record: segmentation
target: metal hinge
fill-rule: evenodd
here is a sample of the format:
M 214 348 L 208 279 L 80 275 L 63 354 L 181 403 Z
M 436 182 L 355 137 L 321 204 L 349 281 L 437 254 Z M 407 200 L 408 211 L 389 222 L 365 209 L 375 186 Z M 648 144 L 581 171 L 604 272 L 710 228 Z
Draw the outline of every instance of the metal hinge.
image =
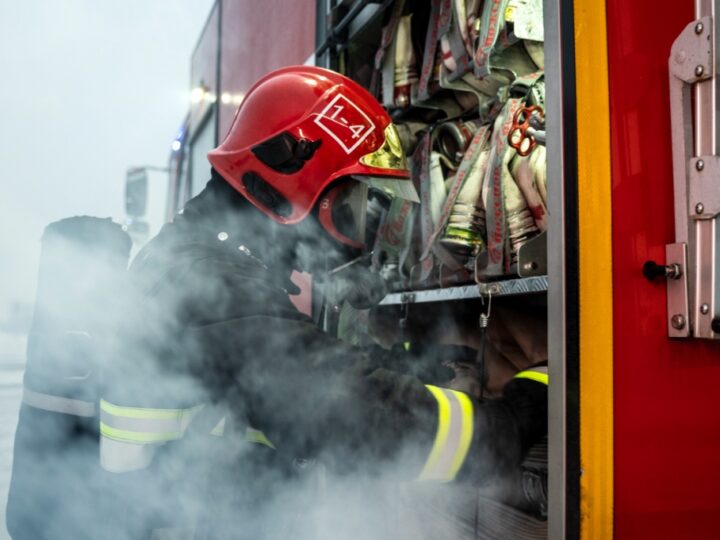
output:
M 720 337 L 716 329 L 720 330 L 720 303 L 716 298 L 719 265 L 716 259 L 716 231 L 720 214 L 720 158 L 716 144 L 718 132 L 715 105 L 717 86 L 714 49 L 715 31 L 713 18 L 709 14 L 699 13 L 698 19 L 687 25 L 673 44 L 669 61 L 675 218 L 675 243 L 666 245 L 666 269 L 668 301 L 667 321 L 668 335 L 675 338 L 693 337 L 714 339 Z

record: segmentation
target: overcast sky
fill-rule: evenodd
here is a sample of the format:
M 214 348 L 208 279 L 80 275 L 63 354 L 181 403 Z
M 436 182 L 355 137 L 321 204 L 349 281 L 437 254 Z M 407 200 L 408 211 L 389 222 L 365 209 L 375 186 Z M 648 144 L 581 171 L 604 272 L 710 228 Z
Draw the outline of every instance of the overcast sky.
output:
M 189 78 L 190 56 L 214 0 L 0 0 L 0 244 L 0 318 L 10 299 L 32 299 L 36 277 L 39 242 L 43 227 L 51 221 L 74 215 L 84 214 L 120 219 L 123 215 L 123 184 L 126 167 L 140 164 L 165 165 L 173 138 L 189 106 Z

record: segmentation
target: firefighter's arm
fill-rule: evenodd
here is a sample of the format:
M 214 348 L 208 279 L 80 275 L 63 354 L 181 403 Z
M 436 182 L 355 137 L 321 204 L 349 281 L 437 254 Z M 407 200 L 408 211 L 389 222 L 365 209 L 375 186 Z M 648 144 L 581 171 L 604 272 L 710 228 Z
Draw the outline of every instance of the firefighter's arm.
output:
M 530 447 L 542 440 L 547 435 L 547 399 L 548 377 L 546 367 L 538 367 L 520 372 L 504 386 L 502 397 L 480 403 L 474 402 L 472 445 L 469 450 L 468 456 L 458 477 L 480 482 L 496 476 L 503 476 L 521 463 Z
M 208 351 L 203 357 L 213 359 L 215 366 L 199 365 L 196 373 L 208 379 L 219 374 L 232 379 L 231 406 L 247 412 L 249 424 L 263 432 L 278 450 L 299 457 L 325 457 L 341 470 L 356 466 L 370 471 L 392 461 L 394 467 L 381 469 L 406 478 L 419 477 L 429 480 L 452 480 L 462 470 L 464 476 L 479 477 L 520 460 L 525 449 L 546 424 L 545 384 L 530 379 L 507 384 L 508 395 L 501 399 L 481 404 L 461 392 L 425 384 L 418 378 L 389 369 L 387 357 L 379 358 L 365 350 L 348 346 L 325 334 L 312 325 L 298 321 L 259 316 L 228 321 L 196 330 L 196 338 Z M 528 389 L 527 384 L 540 385 L 538 390 Z M 541 425 L 535 425 L 535 416 L 541 419 Z M 523 417 L 531 411 L 533 419 Z

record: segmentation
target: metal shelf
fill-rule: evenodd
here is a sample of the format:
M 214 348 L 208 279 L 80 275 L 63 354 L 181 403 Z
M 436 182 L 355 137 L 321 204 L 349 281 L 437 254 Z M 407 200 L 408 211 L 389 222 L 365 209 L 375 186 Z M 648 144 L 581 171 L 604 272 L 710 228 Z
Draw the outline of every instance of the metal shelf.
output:
M 355 22 L 353 35 L 358 34 L 362 29 L 366 28 L 372 24 L 393 4 L 394 0 L 383 0 L 382 2 L 369 0 L 357 0 L 351 4 L 347 13 L 335 26 L 329 28 L 327 37 L 321 45 L 315 50 L 315 58 L 319 58 L 338 44 L 345 47 L 350 39 L 341 40 L 340 38 L 345 31 L 348 30 L 351 24 Z M 370 9 L 365 14 L 364 10 L 370 6 Z
M 409 303 L 419 303 L 473 299 L 488 295 L 497 296 L 504 296 L 537 293 L 547 291 L 548 285 L 548 276 L 536 276 L 534 277 L 520 278 L 462 286 L 437 289 L 409 291 L 388 294 L 378 305 L 397 305 Z

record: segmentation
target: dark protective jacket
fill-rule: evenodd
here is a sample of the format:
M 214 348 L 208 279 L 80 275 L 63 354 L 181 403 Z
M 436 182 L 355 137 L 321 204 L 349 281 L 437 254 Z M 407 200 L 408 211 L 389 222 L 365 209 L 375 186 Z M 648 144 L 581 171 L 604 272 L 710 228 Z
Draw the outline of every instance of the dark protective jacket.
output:
M 479 405 L 463 394 L 426 386 L 426 382 L 397 370 L 401 364 L 384 349 L 351 347 L 327 334 L 293 306 L 288 297 L 290 265 L 298 246 L 291 227 L 270 233 L 267 220 L 221 179 L 215 178 L 136 258 L 129 272 L 135 291 L 127 294 L 127 323 L 119 330 L 113 371 L 108 372 L 101 412 L 103 466 L 113 473 L 123 521 L 140 527 L 127 535 L 140 538 L 140 531 L 176 526 L 180 517 L 189 528 L 221 524 L 236 518 L 249 534 L 267 534 L 268 508 L 276 508 L 289 484 L 298 485 L 297 468 L 316 461 L 339 475 L 400 479 L 457 477 L 472 483 L 488 485 L 516 470 L 527 450 L 547 433 L 547 386 L 527 377 L 510 382 L 503 398 Z

